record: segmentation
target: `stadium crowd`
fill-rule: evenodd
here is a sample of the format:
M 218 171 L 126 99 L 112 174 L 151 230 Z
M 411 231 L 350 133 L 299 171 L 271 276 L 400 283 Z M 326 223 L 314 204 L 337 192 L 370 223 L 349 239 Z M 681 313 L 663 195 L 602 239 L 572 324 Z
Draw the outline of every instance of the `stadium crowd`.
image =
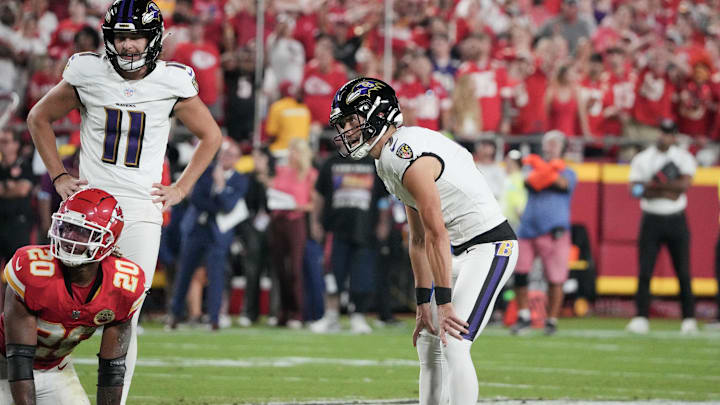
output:
M 263 72 L 256 72 L 256 2 L 252 0 L 157 0 L 164 14 L 166 35 L 161 59 L 178 61 L 195 69 L 201 98 L 228 135 L 221 157 L 243 175 L 246 213 L 228 219 L 238 243 L 223 242 L 221 255 L 237 256 L 247 284 L 241 324 L 247 325 L 257 320 L 261 274 L 270 273 L 274 288 L 272 311 L 280 324 L 295 327 L 323 317 L 324 267 L 332 267 L 322 244 L 335 247 L 324 234 L 337 227 L 331 214 L 335 200 L 317 198 L 328 191 L 322 180 L 325 162 L 332 150 L 328 116 L 334 92 L 350 78 L 358 76 L 384 77 L 384 43 L 391 43 L 391 83 L 397 90 L 406 125 L 417 125 L 444 132 L 472 151 L 506 209 L 506 216 L 517 219 L 520 213 L 516 154 L 499 166 L 506 144 L 537 152 L 541 135 L 555 129 L 568 136 L 571 157 L 628 163 L 637 151 L 658 138 L 662 119 L 675 121 L 683 144 L 701 165 L 715 165 L 719 157 L 720 121 L 720 35 L 720 1 L 640 0 L 395 0 L 389 40 L 381 0 L 359 2 L 339 0 L 267 0 L 265 4 Z M 2 143 L 17 145 L 17 158 L 3 148 L 3 165 L 13 166 L 32 187 L 14 187 L 10 198 L 23 198 L 22 203 L 2 206 L 3 217 L 19 221 L 34 217 L 36 230 L 11 248 L 44 239 L 52 212 L 59 204 L 23 123 L 30 108 L 59 81 L 68 58 L 76 52 L 102 52 L 103 42 L 99 28 L 109 0 L 6 0 L 0 6 L 0 93 L 20 95 L 20 104 L 3 133 Z M 374 280 L 387 285 L 388 271 L 402 257 L 404 212 L 387 195 L 376 195 L 374 183 L 348 169 L 346 181 L 365 192 L 372 203 L 352 210 L 373 211 L 371 227 L 359 231 L 370 248 L 371 263 L 380 262 Z M 206 225 L 209 215 L 228 217 L 236 206 L 207 209 L 195 193 L 186 203 L 173 209 L 166 221 L 159 260 L 165 269 L 178 269 L 190 298 L 189 319 L 201 315 L 202 277 L 183 267 L 184 247 L 192 225 Z M 78 111 L 55 124 L 67 168 L 77 170 Z M 176 128 L 168 150 L 167 183 L 185 167 L 191 146 L 181 128 Z M 218 272 L 224 280 L 226 261 L 204 261 L 211 297 L 222 295 L 228 283 L 215 281 Z M 232 180 L 221 170 L 207 174 L 207 192 L 221 192 Z M 392 323 L 391 302 L 378 302 L 382 321 Z M 351 298 L 371 291 L 364 279 L 354 289 L 351 274 Z M 18 223 L 3 220 L 2 232 L 18 237 Z M 181 320 L 184 296 L 173 298 L 172 312 Z M 363 318 L 351 325 L 358 333 L 370 330 Z M 261 134 L 253 133 L 256 108 L 262 118 Z M 211 314 L 211 325 L 220 327 L 222 316 Z M 219 308 L 217 298 L 208 307 Z M 28 212 L 32 198 L 35 214 Z M 339 290 L 326 287 L 331 296 Z

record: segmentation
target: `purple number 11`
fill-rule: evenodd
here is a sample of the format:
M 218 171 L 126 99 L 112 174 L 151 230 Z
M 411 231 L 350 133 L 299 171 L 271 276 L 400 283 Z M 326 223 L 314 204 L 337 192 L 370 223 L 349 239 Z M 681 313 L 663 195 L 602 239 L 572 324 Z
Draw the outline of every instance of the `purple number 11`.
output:
M 106 113 L 105 134 L 103 145 L 103 152 L 102 161 L 111 164 L 116 164 L 117 160 L 118 150 L 122 120 L 122 116 L 123 110 L 109 108 L 105 108 Z M 125 158 L 125 166 L 130 167 L 139 167 L 139 163 L 142 147 L 145 125 L 145 113 L 137 111 L 128 111 L 130 118 L 130 123 Z

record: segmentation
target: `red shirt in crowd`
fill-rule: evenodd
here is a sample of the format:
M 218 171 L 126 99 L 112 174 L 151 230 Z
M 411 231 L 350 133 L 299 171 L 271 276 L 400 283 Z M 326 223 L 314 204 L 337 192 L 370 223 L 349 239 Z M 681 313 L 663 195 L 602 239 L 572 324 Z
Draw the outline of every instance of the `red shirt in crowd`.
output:
M 688 80 L 680 90 L 676 109 L 678 120 L 678 129 L 680 133 L 693 136 L 709 136 L 709 132 L 711 128 L 711 109 L 714 99 L 713 90 L 710 83 L 699 84 L 692 80 Z
M 562 132 L 567 136 L 575 136 L 578 132 L 575 127 L 576 123 L 576 119 L 578 112 L 578 102 L 574 94 L 566 100 L 561 100 L 556 96 L 551 100 L 549 108 L 549 130 L 558 130 Z
M 335 93 L 347 80 L 347 73 L 344 66 L 335 60 L 328 68 L 327 72 L 322 71 L 318 60 L 313 60 L 306 64 L 302 88 L 304 96 L 304 102 L 310 110 L 311 114 L 312 122 L 321 124 L 326 127 L 328 125 L 330 107 Z
M 600 136 L 604 136 L 603 127 L 604 117 L 603 115 L 605 95 L 608 91 L 608 76 L 603 76 L 597 80 L 592 80 L 588 78 L 584 79 L 581 83 L 580 92 L 580 97 L 582 97 L 585 104 L 589 127 L 591 135 Z
M 608 84 L 608 90 L 605 94 L 604 104 L 606 108 L 611 106 L 630 115 L 635 101 L 635 91 L 636 75 L 631 69 L 627 69 L 623 75 L 617 75 L 611 72 L 609 73 Z M 622 133 L 622 124 L 617 115 L 606 117 L 603 123 L 603 133 L 608 134 L 618 135 Z
M 528 76 L 521 82 L 512 88 L 512 105 L 518 114 L 514 117 L 511 133 L 520 135 L 539 134 L 545 132 L 547 127 L 547 112 L 543 102 L 548 82 L 547 77 L 541 69 L 536 68 L 535 72 Z
M 217 101 L 219 92 L 218 85 L 218 73 L 220 66 L 220 56 L 217 47 L 213 44 L 206 42 L 202 44 L 198 44 L 190 42 L 185 42 L 177 45 L 173 58 L 176 61 L 192 67 L 195 71 L 199 88 L 199 97 L 206 105 L 212 105 Z
M 47 93 L 59 82 L 59 78 L 55 75 L 46 71 L 40 70 L 33 74 L 29 82 L 27 89 L 27 108 L 30 109 Z
M 658 76 L 649 69 L 645 69 L 640 75 L 636 87 L 636 101 L 632 110 L 634 119 L 642 124 L 653 126 L 658 126 L 661 120 L 673 118 L 671 98 L 675 90 L 673 85 L 666 75 Z
M 464 62 L 459 68 L 456 76 L 458 77 L 468 74 L 472 75 L 475 88 L 475 94 L 480 106 L 483 127 L 481 131 L 498 131 L 502 117 L 502 99 L 501 92 L 509 93 L 507 85 L 508 80 L 506 70 L 501 67 L 496 67 L 489 63 L 484 66 L 480 66 L 474 62 Z
M 73 45 L 74 37 L 83 27 L 87 25 L 85 22 L 75 22 L 71 19 L 65 19 L 60 22 L 56 30 L 53 34 L 48 49 L 51 54 L 59 56 L 64 55 L 70 48 Z
M 415 125 L 420 126 L 437 131 L 441 129 L 441 112 L 450 108 L 451 101 L 448 96 L 447 92 L 440 82 L 431 78 L 428 86 L 424 85 L 417 79 L 411 82 L 401 84 L 398 88 L 397 95 L 401 104 L 407 106 L 413 110 L 416 121 Z

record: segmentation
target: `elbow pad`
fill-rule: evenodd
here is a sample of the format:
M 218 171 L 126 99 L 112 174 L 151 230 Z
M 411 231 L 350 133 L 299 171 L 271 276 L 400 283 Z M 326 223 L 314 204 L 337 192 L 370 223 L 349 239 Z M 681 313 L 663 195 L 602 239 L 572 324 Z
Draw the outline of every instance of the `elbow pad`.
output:
M 98 355 L 99 362 L 98 375 L 98 380 L 97 387 L 112 387 L 123 386 L 124 382 L 124 377 L 126 369 L 125 361 L 126 355 L 121 356 L 114 359 L 103 359 Z
M 26 380 L 34 380 L 33 370 L 33 366 L 36 349 L 36 346 L 32 345 L 16 344 L 7 344 L 6 349 L 6 356 L 8 363 L 8 382 L 12 382 Z

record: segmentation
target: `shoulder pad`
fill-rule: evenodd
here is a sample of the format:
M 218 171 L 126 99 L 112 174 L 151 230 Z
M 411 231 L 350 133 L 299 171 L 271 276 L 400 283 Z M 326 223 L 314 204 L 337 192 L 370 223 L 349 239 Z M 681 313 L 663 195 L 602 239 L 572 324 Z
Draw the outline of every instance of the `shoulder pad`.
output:
M 51 256 L 49 246 L 27 246 L 17 250 L 14 256 L 6 264 L 3 275 L 5 279 L 18 296 L 24 300 L 28 289 L 35 287 L 43 288 L 53 277 L 57 272 L 61 271 L 57 264 L 57 260 Z
M 92 52 L 82 52 L 71 55 L 63 71 L 63 78 L 69 83 L 74 86 L 78 86 L 90 82 L 94 80 L 93 76 L 99 73 L 105 67 L 103 59 L 99 54 Z
M 171 87 L 174 95 L 180 98 L 190 98 L 197 95 L 199 91 L 196 75 L 192 67 L 176 62 L 171 61 L 169 62 L 165 62 L 165 72 L 169 80 L 168 83 Z

